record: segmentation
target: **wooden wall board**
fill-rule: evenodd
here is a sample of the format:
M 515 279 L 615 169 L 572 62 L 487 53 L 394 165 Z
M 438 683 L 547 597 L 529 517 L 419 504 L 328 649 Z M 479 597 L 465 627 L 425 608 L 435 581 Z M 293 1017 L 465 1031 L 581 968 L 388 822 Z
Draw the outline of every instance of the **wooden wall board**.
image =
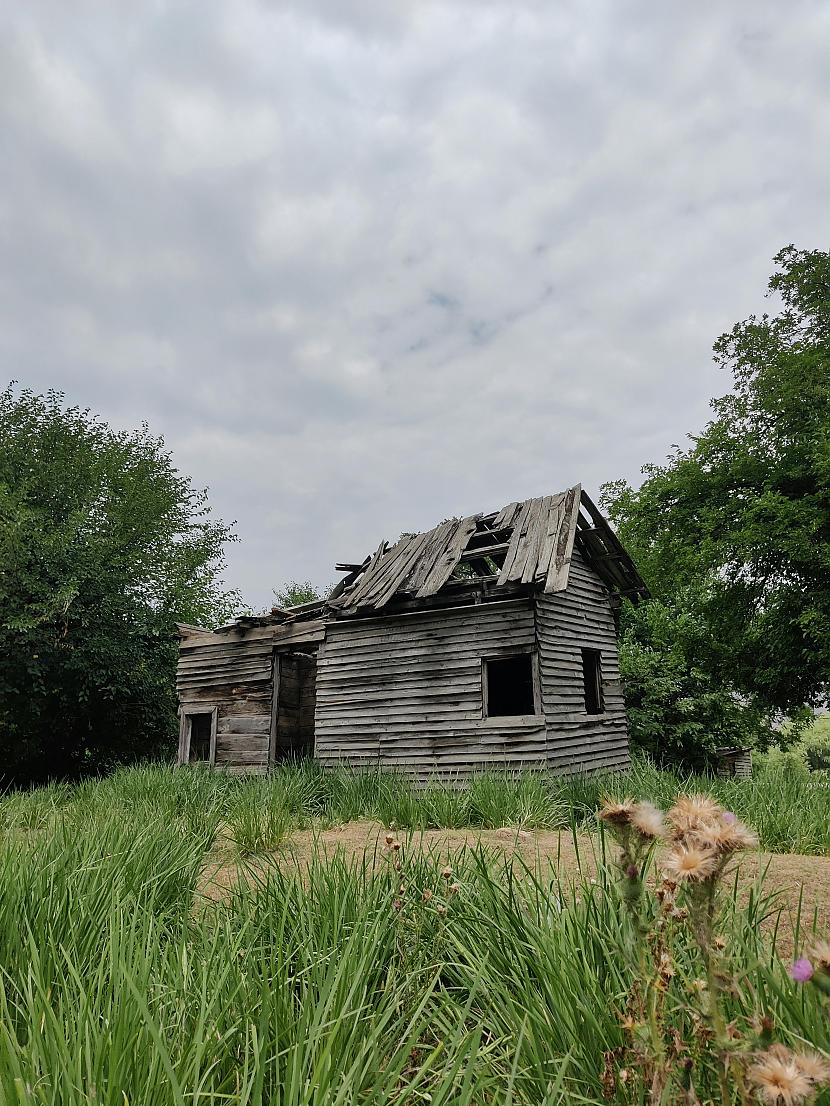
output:
M 535 627 L 532 603 L 527 598 L 492 604 L 355 622 L 331 624 L 319 659 L 315 724 L 317 758 L 326 764 L 368 764 L 405 768 L 419 776 L 455 773 L 481 767 L 544 761 L 546 735 L 542 715 L 518 724 L 512 719 L 483 719 L 482 712 L 481 655 L 512 655 L 516 650 L 531 651 L 535 645 Z
M 571 559 L 569 588 L 558 593 L 538 595 L 536 606 L 537 635 L 539 642 L 542 694 L 548 732 L 548 763 L 556 769 L 579 762 L 580 768 L 625 767 L 629 761 L 627 724 L 619 675 L 617 636 L 607 591 L 598 576 L 585 562 L 578 550 L 574 550 Z M 601 715 L 588 715 L 584 708 L 581 648 L 599 649 L 601 656 L 605 710 Z

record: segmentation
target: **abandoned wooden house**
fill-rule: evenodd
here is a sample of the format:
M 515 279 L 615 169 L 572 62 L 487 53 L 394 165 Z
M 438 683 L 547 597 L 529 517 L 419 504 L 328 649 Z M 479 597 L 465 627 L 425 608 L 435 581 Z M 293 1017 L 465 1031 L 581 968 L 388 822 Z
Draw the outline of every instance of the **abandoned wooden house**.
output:
M 648 592 L 611 526 L 579 486 L 559 494 L 512 503 L 498 512 L 445 521 L 429 531 L 381 545 L 360 563 L 337 565 L 346 575 L 325 600 L 238 620 L 211 632 L 182 625 L 177 681 L 180 709 L 179 763 L 205 762 L 232 771 L 261 771 L 290 755 L 312 755 L 324 764 L 397 768 L 420 780 L 436 777 L 462 779 L 478 769 L 549 768 L 558 771 L 617 769 L 628 764 L 627 727 L 619 676 L 616 622 L 623 596 L 635 602 Z

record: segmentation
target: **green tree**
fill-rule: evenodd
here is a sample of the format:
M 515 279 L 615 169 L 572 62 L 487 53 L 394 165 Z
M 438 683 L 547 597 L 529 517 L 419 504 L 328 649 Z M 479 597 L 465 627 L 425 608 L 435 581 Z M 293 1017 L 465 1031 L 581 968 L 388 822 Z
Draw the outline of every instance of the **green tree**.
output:
M 777 301 L 775 312 L 742 321 L 715 343 L 715 360 L 734 375 L 733 392 L 712 402 L 714 417 L 687 449 L 677 449 L 664 466 L 648 465 L 639 491 L 621 483 L 605 486 L 604 502 L 658 601 L 681 604 L 706 631 L 695 644 L 694 664 L 727 693 L 734 689 L 768 711 L 794 711 L 804 704 L 826 703 L 830 662 L 830 253 L 787 247 L 775 257 L 777 268 L 769 282 L 769 294 Z
M 653 600 L 622 610 L 620 665 L 632 741 L 658 763 L 702 770 L 710 765 L 713 752 L 720 747 L 766 744 L 772 736 L 766 712 L 750 698 L 738 695 L 702 662 L 708 654 L 708 628 L 688 595 L 681 593 L 672 601 Z
M 176 710 L 174 679 L 177 650 L 175 621 L 213 625 L 231 614 L 238 597 L 222 590 L 223 544 L 233 538 L 228 526 L 211 519 L 205 496 L 175 469 L 161 439 L 153 437 L 146 426 L 135 432 L 116 432 L 85 410 L 66 406 L 61 393 L 36 394 L 10 386 L 0 393 L 0 660 L 0 774 L 19 782 L 100 770 L 122 760 L 174 749 Z
M 280 588 L 273 591 L 277 607 L 285 608 L 315 601 L 324 597 L 324 590 L 318 588 L 309 581 L 300 581 L 292 580 L 287 582 Z

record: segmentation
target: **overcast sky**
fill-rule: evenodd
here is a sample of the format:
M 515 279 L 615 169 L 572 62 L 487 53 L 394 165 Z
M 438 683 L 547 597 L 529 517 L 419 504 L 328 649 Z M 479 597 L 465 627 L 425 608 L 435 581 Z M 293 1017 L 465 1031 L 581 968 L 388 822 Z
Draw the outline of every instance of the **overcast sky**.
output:
M 710 358 L 715 336 L 763 304 L 772 255 L 783 245 L 828 248 L 830 224 L 830 3 L 822 2 L 637 2 L 625 0 L 305 0 L 301 2 L 113 0 L 3 4 L 0 16 L 0 354 L 3 376 L 39 390 L 57 386 L 119 427 L 147 422 L 166 439 L 180 468 L 209 490 L 217 514 L 236 521 L 241 542 L 229 551 L 228 581 L 258 607 L 289 577 L 330 583 L 335 560 L 360 558 L 383 538 L 581 482 L 594 494 L 602 481 L 637 475 L 708 418 L 708 399 L 730 383 Z

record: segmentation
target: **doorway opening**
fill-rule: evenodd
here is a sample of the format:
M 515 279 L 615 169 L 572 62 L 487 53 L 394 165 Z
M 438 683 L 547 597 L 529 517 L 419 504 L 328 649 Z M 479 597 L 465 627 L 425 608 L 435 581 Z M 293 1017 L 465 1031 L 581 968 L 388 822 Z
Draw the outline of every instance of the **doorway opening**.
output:
M 314 751 L 314 718 L 316 702 L 316 654 L 293 651 L 276 653 L 274 663 L 274 683 L 270 751 L 270 762 L 293 757 L 312 756 Z

